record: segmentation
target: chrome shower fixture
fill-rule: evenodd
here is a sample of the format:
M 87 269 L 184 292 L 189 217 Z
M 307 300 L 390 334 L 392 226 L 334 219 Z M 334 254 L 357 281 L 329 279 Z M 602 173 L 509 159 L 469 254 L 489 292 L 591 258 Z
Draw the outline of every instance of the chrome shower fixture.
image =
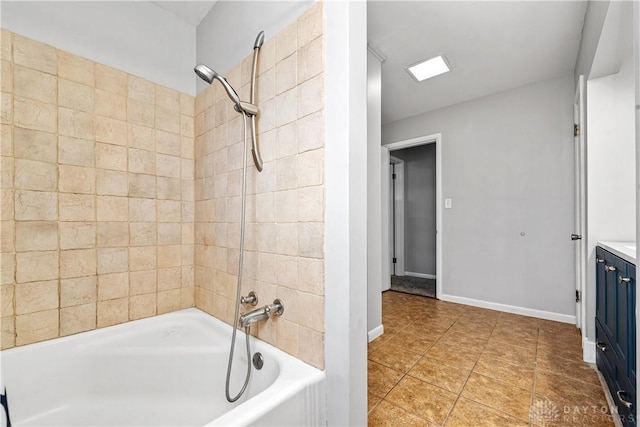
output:
M 279 316 L 283 314 L 284 310 L 284 306 L 280 299 L 275 299 L 272 305 L 266 305 L 262 307 L 241 315 L 238 321 L 242 327 L 246 327 L 252 324 L 269 319 L 272 315 Z
M 241 298 L 241 294 L 246 220 L 247 166 L 247 121 L 251 121 L 252 150 L 253 160 L 258 171 L 262 171 L 263 165 L 256 135 L 256 117 L 259 111 L 255 103 L 255 86 L 257 63 L 259 51 L 264 41 L 264 32 L 260 31 L 256 39 L 254 45 L 253 61 L 251 79 L 250 102 L 242 102 L 237 93 L 224 77 L 205 65 L 199 63 L 194 69 L 195 73 L 207 83 L 212 84 L 214 80 L 218 80 L 223 86 L 229 97 L 235 105 L 235 110 L 243 115 L 243 132 L 244 138 L 242 161 L 242 187 L 240 229 L 240 238 L 235 313 L 234 318 L 238 320 L 240 302 L 244 305 L 257 305 L 258 299 L 253 291 L 247 296 Z M 283 313 L 283 306 L 277 299 L 272 306 L 266 306 L 259 310 L 255 310 L 242 316 L 240 323 L 245 329 L 245 337 L 247 361 L 251 360 L 250 353 L 250 325 L 260 320 L 269 318 L 272 314 L 279 315 Z M 225 392 L 228 402 L 235 402 L 242 396 L 248 386 L 251 374 L 251 363 L 247 362 L 247 369 L 244 383 L 240 391 L 233 397 L 230 392 L 231 375 L 237 330 L 234 326 L 232 333 L 231 344 L 225 384 Z
M 202 79 L 209 84 L 212 84 L 214 80 L 218 80 L 223 86 L 227 94 L 234 104 L 235 111 L 244 115 L 245 120 L 250 119 L 251 123 L 252 149 L 252 154 L 256 168 L 261 172 L 263 168 L 263 162 L 261 158 L 256 132 L 256 117 L 259 113 L 259 109 L 255 103 L 255 87 L 257 64 L 259 51 L 264 41 L 264 33 L 262 30 L 258 35 L 254 43 L 254 50 L 251 79 L 250 98 L 250 102 L 245 102 L 241 101 L 237 93 L 225 78 L 209 67 L 203 64 L 199 64 L 194 68 L 194 72 Z
M 261 47 L 264 42 L 264 31 L 260 31 L 258 34 L 254 43 L 254 50 L 252 68 L 250 94 L 250 102 L 253 106 L 255 103 L 255 88 L 257 64 L 259 52 Z M 252 154 L 257 170 L 262 172 L 263 166 L 263 162 L 261 158 L 256 133 L 255 115 L 251 115 L 252 144 Z
M 254 104 L 241 101 L 237 93 L 224 77 L 204 64 L 199 64 L 194 68 L 194 72 L 207 83 L 212 84 L 214 80 L 218 80 L 223 86 L 227 94 L 235 105 L 234 108 L 237 112 L 246 114 L 247 116 L 252 117 L 258 114 L 258 108 Z
M 258 303 L 258 297 L 253 290 L 246 296 L 242 296 L 240 300 L 242 305 L 248 306 L 248 305 L 252 306 L 256 306 Z
M 194 69 L 195 73 L 203 80 L 210 84 L 216 79 L 222 84 L 228 95 L 231 99 L 237 106 L 241 103 L 238 95 L 225 78 L 207 66 L 203 64 L 198 64 Z
M 264 42 L 264 31 L 261 31 L 258 35 L 254 44 L 254 49 L 258 49 L 261 48 L 261 47 Z

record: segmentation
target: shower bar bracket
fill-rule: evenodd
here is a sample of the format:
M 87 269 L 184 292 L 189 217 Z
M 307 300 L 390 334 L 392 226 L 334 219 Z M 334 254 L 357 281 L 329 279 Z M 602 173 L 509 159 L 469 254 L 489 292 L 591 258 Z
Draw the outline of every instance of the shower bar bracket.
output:
M 240 101 L 239 103 L 234 106 L 235 111 L 240 113 L 244 112 L 246 114 L 250 117 L 257 116 L 259 111 L 257 106 L 254 104 L 248 102 Z

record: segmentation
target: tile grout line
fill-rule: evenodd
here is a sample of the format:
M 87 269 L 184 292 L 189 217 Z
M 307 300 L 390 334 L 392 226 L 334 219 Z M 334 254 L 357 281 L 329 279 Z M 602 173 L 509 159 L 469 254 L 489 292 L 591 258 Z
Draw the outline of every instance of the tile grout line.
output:
M 537 378 L 538 366 L 538 347 L 540 336 L 540 323 L 538 320 L 538 332 L 536 342 L 534 369 L 533 384 L 532 384 L 530 404 L 529 409 L 529 426 L 532 427 L 535 425 L 532 419 L 532 409 L 534 408 L 535 400 L 535 394 Z
M 514 415 L 498 409 L 492 407 L 481 402 L 479 402 L 470 399 L 472 402 L 509 417 L 514 418 L 528 423 L 530 422 L 521 419 Z M 499 319 L 495 325 L 490 336 L 487 340 L 487 344 L 490 339 L 498 325 Z M 518 366 L 512 360 L 502 359 L 505 363 L 512 364 Z M 478 358 L 469 376 L 469 378 L 473 372 L 474 374 L 475 367 L 479 358 Z M 486 377 L 492 379 L 498 382 L 503 382 L 502 380 L 491 377 Z M 456 405 L 465 387 L 463 386 L 463 389 L 461 390 L 459 398 L 456 401 Z M 480 357 L 481 357 L 485 349 L 482 349 Z M 486 376 L 482 374 L 476 373 L 477 375 Z M 516 387 L 523 388 L 517 385 L 514 385 Z M 506 343 L 502 344 L 509 345 L 511 344 Z M 468 381 L 468 377 L 466 383 L 465 381 L 465 386 Z
M 395 384 L 385 395 L 368 413 L 372 413 L 383 400 L 393 406 L 403 410 L 409 414 L 417 416 L 422 419 L 426 419 L 417 414 L 398 406 L 387 400 L 387 398 L 391 391 L 407 376 L 421 380 L 417 377 L 413 377 L 409 373 L 426 354 L 431 348 L 439 343 L 444 343 L 443 338 L 460 319 L 466 313 L 471 313 L 471 310 L 466 310 L 458 314 L 454 321 L 439 336 L 420 357 L 420 358 L 407 369 Z M 535 349 L 533 349 L 534 356 L 533 379 L 531 389 L 531 397 L 529 403 L 529 410 L 528 425 L 532 427 L 535 426 L 531 418 L 531 410 L 535 402 L 535 392 L 537 385 L 537 375 L 546 370 L 541 370 L 538 364 L 538 358 L 540 355 L 540 335 L 542 328 L 540 320 L 537 318 Z M 444 423 L 448 422 L 455 407 L 458 403 L 471 375 L 477 366 L 479 359 L 486 350 L 489 341 L 496 331 L 497 327 L 502 323 L 498 320 L 494 324 L 488 338 L 484 340 L 480 354 L 473 365 L 466 380 L 461 388 L 455 401 L 444 420 Z M 519 418 L 481 403 L 471 400 L 475 403 L 509 417 Z M 501 359 L 506 363 L 514 365 L 519 365 L 510 359 Z M 394 336 L 399 332 L 408 330 L 408 327 L 404 327 L 395 332 Z M 568 358 L 560 357 L 560 359 L 575 362 L 579 361 Z M 553 371 L 549 371 L 550 374 L 565 376 L 561 373 L 557 373 Z M 581 383 L 590 384 L 590 383 L 581 379 L 575 379 Z M 423 381 L 426 383 L 440 388 L 440 387 L 427 381 Z M 508 342 L 502 344 L 509 346 L 514 345 Z M 525 346 L 521 347 L 516 345 L 516 347 L 523 349 L 528 348 Z M 503 382 L 498 379 L 493 379 L 499 382 Z M 424 318 L 422 320 L 428 320 Z
M 413 412 L 404 408 L 400 407 L 392 402 L 386 402 L 401 409 L 408 413 L 428 422 L 433 422 L 430 420 L 425 418 L 421 415 Z M 441 335 L 437 340 L 433 342 L 433 343 L 429 349 L 430 349 L 439 342 L 442 338 L 459 319 L 461 315 L 458 315 L 456 319 Z M 384 401 L 386 398 L 397 385 L 407 376 L 413 377 L 409 375 L 409 371 L 418 363 L 416 361 L 411 367 L 389 391 L 385 396 Z M 426 384 L 429 384 L 446 391 L 450 391 L 440 387 L 432 384 L 425 381 Z M 430 350 L 427 350 L 421 357 L 418 361 L 422 359 L 426 354 Z M 448 412 L 444 422 L 440 425 L 443 426 L 446 421 L 448 417 L 449 413 Z M 453 409 L 453 406 L 455 406 L 455 401 L 454 404 L 449 412 Z M 415 378 L 420 381 L 422 380 Z
M 371 409 L 367 411 L 367 417 L 377 408 L 380 403 L 386 399 L 386 397 L 404 377 L 407 374 L 403 374 L 400 378 L 385 394 Z M 408 328 L 408 324 L 399 330 L 391 334 L 388 339 L 392 338 L 400 332 L 407 328 Z M 376 363 L 386 367 L 390 369 L 394 369 L 383 364 L 369 359 L 369 352 L 367 355 L 367 361 Z M 371 353 L 375 352 L 379 350 L 378 346 L 385 345 L 382 343 L 372 350 Z M 389 403 L 391 402 L 386 402 Z
M 486 339 L 484 344 L 483 344 L 478 357 L 471 368 L 464 383 L 457 394 L 456 399 L 447 414 L 441 426 L 445 425 L 454 409 L 457 403 L 460 399 L 463 391 L 480 357 L 484 351 L 485 346 L 488 339 Z M 462 314 L 458 315 L 456 319 L 442 334 L 434 343 L 433 346 L 442 340 L 442 339 L 460 319 L 464 314 L 470 312 L 470 310 L 466 310 Z M 447 361 L 443 361 L 444 364 L 448 366 L 457 367 L 452 365 L 448 365 Z M 440 388 L 445 389 L 434 384 L 424 381 L 428 384 L 430 384 Z M 490 337 L 495 327 L 495 325 L 494 325 L 491 332 Z M 446 344 L 443 340 L 442 344 Z M 451 346 L 456 347 L 455 344 Z
M 461 314 L 456 317 L 456 319 L 440 336 L 421 356 L 402 376 L 385 395 L 367 414 L 371 414 L 376 407 L 383 401 L 404 411 L 419 418 L 428 422 L 432 422 L 430 420 L 426 419 L 422 416 L 406 409 L 402 408 L 387 400 L 386 399 L 393 389 L 407 376 L 414 378 L 413 376 L 408 375 L 409 371 L 419 362 L 434 345 L 440 341 L 440 340 L 458 320 L 462 314 Z M 408 325 L 393 334 L 390 338 L 402 331 L 410 327 Z M 379 363 L 383 366 L 394 369 L 383 364 Z M 437 386 L 435 387 L 442 388 Z M 449 391 L 444 389 L 442 390 Z M 377 350 L 373 350 L 373 352 Z
M 469 373 L 463 385 L 462 386 L 454 403 L 450 409 L 441 426 L 445 426 L 449 419 L 454 409 L 458 403 L 462 396 L 462 394 L 470 378 L 473 373 L 478 361 L 482 355 L 485 349 L 486 341 L 479 355 Z M 490 335 L 489 333 L 489 339 L 493 333 L 495 329 L 495 324 L 492 330 Z M 488 343 L 488 338 L 487 341 Z

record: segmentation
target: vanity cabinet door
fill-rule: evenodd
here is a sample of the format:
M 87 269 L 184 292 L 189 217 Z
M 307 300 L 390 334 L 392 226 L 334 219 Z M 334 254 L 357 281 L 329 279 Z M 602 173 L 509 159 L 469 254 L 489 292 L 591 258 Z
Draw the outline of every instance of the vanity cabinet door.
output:
M 612 342 L 615 342 L 617 338 L 617 315 L 616 311 L 617 307 L 617 278 L 616 273 L 617 269 L 614 265 L 614 256 L 607 252 L 603 257 L 605 261 L 604 266 L 605 273 L 603 283 L 604 288 L 606 305 L 605 314 L 605 320 L 603 324 L 605 331 L 609 336 Z
M 636 275 L 636 270 L 634 265 L 615 255 L 601 248 L 596 249 L 596 344 L 597 348 L 596 361 L 599 368 L 606 380 L 624 425 L 629 426 L 636 426 L 635 418 L 636 412 L 636 330 L 635 301 L 636 289 L 635 285 Z
M 628 298 L 628 320 L 628 376 L 635 392 L 636 376 L 636 318 L 635 314 L 636 284 L 636 266 L 630 263 L 626 263 L 626 274 L 625 278 L 630 280 L 628 282 L 624 281 L 627 288 Z
M 607 335 L 604 331 L 600 321 L 596 319 L 596 363 L 610 387 L 612 390 L 615 386 L 614 380 L 615 376 L 615 367 L 616 361 L 615 352 Z
M 596 317 L 603 326 L 606 322 L 606 311 L 607 307 L 606 298 L 606 289 L 605 282 L 606 278 L 605 265 L 605 251 L 598 247 L 596 250 L 596 284 L 597 282 L 596 291 Z
M 622 371 L 619 366 L 617 366 L 613 383 L 614 387 L 612 396 L 615 403 L 623 425 L 626 427 L 636 426 L 635 417 L 636 395 L 633 387 L 631 386 L 629 378 Z
M 615 257 L 611 264 L 616 269 L 608 275 L 607 279 L 614 281 L 611 285 L 617 287 L 616 294 L 616 321 L 617 321 L 614 347 L 620 362 L 619 368 L 623 369 L 624 374 L 628 374 L 629 344 L 629 305 L 630 299 L 628 283 L 623 279 L 626 279 L 627 268 L 627 263 L 622 259 Z

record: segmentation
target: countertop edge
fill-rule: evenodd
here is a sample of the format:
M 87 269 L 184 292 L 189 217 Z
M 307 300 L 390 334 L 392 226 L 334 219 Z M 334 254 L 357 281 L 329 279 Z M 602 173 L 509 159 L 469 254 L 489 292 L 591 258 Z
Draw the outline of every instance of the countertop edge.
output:
M 598 241 L 597 245 L 632 264 L 636 265 L 636 252 L 629 249 L 625 246 L 631 245 L 635 245 L 635 242 L 622 242 L 602 241 Z

